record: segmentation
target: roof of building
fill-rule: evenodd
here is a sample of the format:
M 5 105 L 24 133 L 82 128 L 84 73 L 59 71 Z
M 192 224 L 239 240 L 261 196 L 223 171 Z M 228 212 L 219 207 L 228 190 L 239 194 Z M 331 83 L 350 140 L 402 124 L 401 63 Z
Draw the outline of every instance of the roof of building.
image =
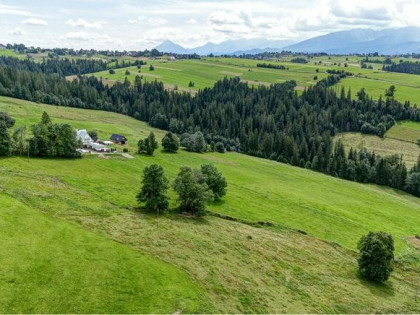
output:
M 77 130 L 76 133 L 76 137 L 79 141 L 79 138 L 82 142 L 86 143 L 93 142 L 92 138 L 89 135 L 86 129 L 81 129 L 83 130 Z
M 112 134 L 110 138 L 111 140 L 120 141 L 126 141 L 127 139 L 126 137 L 118 134 Z

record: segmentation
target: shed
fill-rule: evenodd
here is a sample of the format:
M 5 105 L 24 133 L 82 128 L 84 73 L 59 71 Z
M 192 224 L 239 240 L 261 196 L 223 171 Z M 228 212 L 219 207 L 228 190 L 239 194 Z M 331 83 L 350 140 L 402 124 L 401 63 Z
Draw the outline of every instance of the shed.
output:
M 127 138 L 124 136 L 117 134 L 112 134 L 110 138 L 110 141 L 111 139 L 114 143 L 125 144 L 127 142 Z

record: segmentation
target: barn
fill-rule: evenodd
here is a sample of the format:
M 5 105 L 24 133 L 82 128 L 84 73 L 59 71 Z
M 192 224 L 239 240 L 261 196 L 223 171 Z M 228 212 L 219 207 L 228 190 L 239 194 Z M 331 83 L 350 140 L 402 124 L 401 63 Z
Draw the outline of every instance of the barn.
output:
M 127 142 L 127 138 L 124 136 L 117 134 L 112 134 L 110 138 L 110 140 L 114 142 L 115 143 L 121 144 L 125 144 Z

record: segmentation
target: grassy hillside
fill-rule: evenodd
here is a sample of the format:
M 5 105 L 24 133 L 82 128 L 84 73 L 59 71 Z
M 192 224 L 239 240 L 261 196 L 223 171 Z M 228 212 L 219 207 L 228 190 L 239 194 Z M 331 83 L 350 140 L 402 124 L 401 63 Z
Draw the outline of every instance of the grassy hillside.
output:
M 263 61 L 235 58 L 206 58 L 199 60 L 182 60 L 170 61 L 164 58 L 157 60 L 147 60 L 148 65 L 143 66 L 140 70 L 135 67 L 124 68 L 115 70 L 115 74 L 109 74 L 108 70 L 92 74 L 110 83 L 117 81 L 122 81 L 126 78 L 133 81 L 136 75 L 142 75 L 144 81 L 156 80 L 161 81 L 170 89 L 178 88 L 179 90 L 196 91 L 205 87 L 210 87 L 217 81 L 226 76 L 238 76 L 244 81 L 254 85 L 263 84 L 279 83 L 289 80 L 295 80 L 298 86 L 296 90 L 301 90 L 308 86 L 313 85 L 319 80 L 327 76 L 326 70 L 331 69 L 344 70 L 352 73 L 356 76 L 343 79 L 337 86 L 338 91 L 341 87 L 350 88 L 355 96 L 361 88 L 365 88 L 368 94 L 375 98 L 385 94 L 385 90 L 392 85 L 396 86 L 395 98 L 402 102 L 408 100 L 414 104 L 420 104 L 420 76 L 414 75 L 388 72 L 382 71 L 381 64 L 373 64 L 375 69 L 361 69 L 360 64 L 360 58 L 352 56 L 346 57 L 323 56 L 310 59 L 307 64 L 299 64 L 290 62 L 291 56 L 278 60 Z M 261 68 L 257 67 L 257 63 L 263 62 L 282 65 L 290 69 L 284 70 Z M 149 71 L 149 64 L 154 65 L 155 71 Z M 195 87 L 189 87 L 189 81 L 195 82 Z M 130 75 L 125 75 L 126 70 L 130 71 Z M 347 63 L 347 68 L 343 65 Z
M 400 129 L 399 126 L 395 126 L 385 135 L 387 136 L 383 138 L 373 135 L 363 135 L 359 133 L 342 133 L 336 136 L 335 139 L 341 139 L 346 148 L 347 152 L 350 148 L 354 148 L 358 150 L 365 148 L 382 156 L 392 155 L 396 154 L 399 155 L 403 155 L 403 158 L 408 168 L 411 168 L 417 161 L 420 155 L 420 147 L 415 143 L 405 140 L 407 137 L 395 129 Z M 392 137 L 387 135 L 393 135 L 399 133 L 401 138 Z
M 420 139 L 420 122 L 404 121 L 403 122 L 399 122 L 389 130 L 386 134 L 387 137 L 404 141 L 408 141 L 411 142 L 416 143 L 418 139 Z
M 150 256 L 142 254 L 124 245 L 119 244 L 99 235 L 91 233 L 75 225 L 45 215 L 30 206 L 7 195 L 7 186 L 2 168 L 2 185 L 0 191 L 0 202 L 2 206 L 0 213 L 0 263 L 2 267 L 0 275 L 0 312 L 5 313 L 122 313 L 172 312 L 182 308 L 191 312 L 199 311 L 205 299 L 200 293 L 200 289 L 193 283 L 183 271 Z M 38 190 L 39 198 L 46 198 L 46 192 Z
M 181 296 L 168 301 L 162 306 L 187 311 L 218 312 L 413 312 L 420 310 L 419 302 L 414 301 L 415 285 L 420 273 L 420 257 L 412 242 L 420 224 L 420 199 L 387 188 L 350 182 L 282 164 L 238 154 L 195 154 L 182 151 L 176 154 L 162 153 L 159 148 L 153 157 L 134 155 L 135 143 L 152 129 L 143 123 L 121 115 L 106 112 L 49 106 L 0 97 L 0 111 L 8 111 L 17 121 L 18 126 L 37 122 L 45 109 L 55 122 L 70 122 L 74 127 L 97 131 L 101 138 L 106 139 L 113 133 L 125 134 L 129 140 L 128 148 L 135 158 L 127 159 L 120 156 L 99 157 L 94 155 L 75 160 L 29 159 L 17 157 L 2 159 L 0 165 L 0 190 L 9 196 L 12 207 L 34 209 L 49 221 L 86 233 L 80 228 L 93 232 L 92 236 L 102 240 L 112 239 L 122 243 L 121 250 L 149 259 L 160 267 L 158 258 L 172 265 L 171 270 L 179 283 L 185 280 L 185 291 L 173 289 Z M 208 162 L 214 163 L 225 175 L 229 184 L 227 196 L 221 202 L 208 205 L 210 210 L 250 221 L 271 221 L 275 226 L 259 228 L 210 216 L 202 220 L 195 220 L 172 214 L 168 214 L 158 218 L 135 210 L 137 206 L 134 197 L 140 186 L 143 167 L 152 163 L 162 164 L 170 179 L 174 178 L 180 166 L 187 165 L 197 167 Z M 371 230 L 384 230 L 394 235 L 399 263 L 391 280 L 384 285 L 376 286 L 360 280 L 356 274 L 357 267 L 354 250 L 360 236 Z M 195 287 L 195 291 L 201 300 L 188 293 L 188 282 L 180 270 L 186 271 Z M 121 300 L 136 303 L 132 293 L 123 290 Z M 67 238 L 55 237 L 55 247 L 66 248 Z M 166 286 L 166 281 L 151 285 L 152 290 L 161 290 L 160 285 Z M 148 264 L 140 260 L 134 269 L 140 271 Z M 0 298 L 0 308 L 9 313 L 20 310 L 6 308 Z M 30 260 L 31 250 L 25 250 L 20 254 Z M 159 139 L 164 135 L 163 131 L 153 129 Z M 300 234 L 294 229 L 306 230 L 311 236 Z M 175 206 L 175 196 L 171 192 L 171 207 Z M 115 258 L 97 259 L 105 264 Z M 79 271 L 66 267 L 70 274 Z M 2 240 L 6 229 L 1 229 Z M 34 280 L 28 279 L 30 287 Z

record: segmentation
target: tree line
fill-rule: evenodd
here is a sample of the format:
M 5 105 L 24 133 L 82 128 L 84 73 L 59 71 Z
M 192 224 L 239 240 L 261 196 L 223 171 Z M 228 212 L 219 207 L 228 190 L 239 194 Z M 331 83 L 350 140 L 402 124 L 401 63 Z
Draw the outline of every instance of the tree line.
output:
M 416 62 L 403 61 L 403 62 L 388 64 L 390 65 L 384 65 L 382 69 L 385 71 L 396 72 L 403 73 L 420 75 L 420 64 L 417 60 Z

